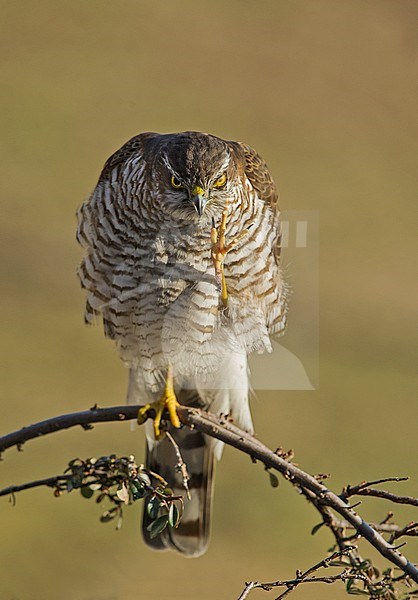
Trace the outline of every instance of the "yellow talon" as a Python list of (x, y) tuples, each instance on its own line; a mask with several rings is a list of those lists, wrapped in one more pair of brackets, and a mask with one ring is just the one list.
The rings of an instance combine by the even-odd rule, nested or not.
[(148, 411), (152, 409), (156, 412), (155, 417), (153, 422), (155, 439), (159, 439), (163, 436), (160, 427), (161, 420), (164, 410), (168, 409), (171, 424), (176, 428), (180, 428), (181, 423), (176, 410), (178, 406), (180, 406), (175, 395), (173, 380), (173, 375), (172, 366), (169, 364), (167, 371), (167, 377), (164, 392), (160, 400), (146, 405), (139, 410), (137, 420), (139, 424), (143, 424), (148, 419)]

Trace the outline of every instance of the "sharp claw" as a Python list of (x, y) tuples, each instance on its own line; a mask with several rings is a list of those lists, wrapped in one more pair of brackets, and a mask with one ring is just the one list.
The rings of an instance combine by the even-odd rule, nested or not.
[(162, 435), (160, 427), (162, 414), (164, 409), (164, 404), (160, 401), (159, 406), (155, 418), (153, 422), (154, 435), (156, 440), (157, 440), (161, 439)]
[(149, 418), (148, 413), (149, 410), (154, 408), (155, 407), (151, 404), (147, 404), (140, 409), (139, 409), (137, 417), (137, 422), (140, 426), (141, 425), (146, 422), (147, 419)]
[(138, 413), (137, 420), (138, 424), (143, 424), (149, 417), (148, 413), (151, 409), (155, 411), (155, 416), (153, 420), (154, 435), (157, 440), (163, 436), (163, 433), (160, 428), (163, 413), (167, 408), (172, 426), (178, 428), (182, 426), (176, 410), (179, 405), (175, 395), (173, 383), (173, 375), (171, 366), (170, 364), (167, 373), (167, 377), (164, 392), (160, 400), (156, 402), (148, 404), (141, 408)]

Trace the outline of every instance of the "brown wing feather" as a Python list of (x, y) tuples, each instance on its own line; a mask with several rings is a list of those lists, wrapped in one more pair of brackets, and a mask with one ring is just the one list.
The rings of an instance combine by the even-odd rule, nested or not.
[(134, 137), (129, 140), (107, 160), (102, 170), (99, 181), (105, 179), (114, 168), (116, 166), (125, 162), (132, 154), (140, 152), (143, 150), (145, 142), (159, 135), (152, 132), (145, 132)]
[(257, 192), (260, 198), (270, 205), (271, 208), (278, 211), (278, 206), (279, 194), (276, 186), (271, 176), (267, 165), (263, 158), (253, 149), (249, 146), (243, 143), (237, 143), (243, 149), (245, 160), (245, 172), (248, 178)]
[(281, 236), (279, 224), (280, 220), (279, 197), (279, 193), (277, 188), (270, 173), (267, 165), (263, 158), (252, 148), (247, 144), (240, 142), (233, 142), (232, 145), (234, 150), (239, 152), (243, 158), (245, 163), (244, 170), (247, 177), (261, 200), (268, 204), (272, 211), (274, 219), (278, 227), (278, 235), (276, 241), (274, 252), (276, 263), (280, 263), (281, 241)]

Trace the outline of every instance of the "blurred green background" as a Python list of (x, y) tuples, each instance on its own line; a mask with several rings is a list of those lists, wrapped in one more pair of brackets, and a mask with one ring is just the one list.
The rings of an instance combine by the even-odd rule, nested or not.
[[(75, 210), (95, 184), (104, 160), (128, 138), (142, 131), (203, 130), (251, 144), (265, 157), (280, 188), (283, 209), (320, 211), (320, 385), (316, 391), (260, 392), (253, 406), (257, 434), (267, 445), (295, 448), (298, 464), (314, 473), (330, 471), (333, 490), (362, 479), (416, 473), (416, 413), (413, 351), (415, 192), (417, 133), (414, 129), (418, 2), (406, 0), (325, 0), (97, 1), (1, 0), (1, 150), (2, 338), (1, 432), (6, 432), (56, 414), (124, 402), (127, 373), (100, 328), (83, 327), (83, 297), (75, 273), (82, 254), (75, 241)], [(100, 507), (74, 493), (56, 500), (47, 488), (20, 493), (15, 508), (1, 498), (0, 600), (105, 600), (217, 598), (227, 600), (237, 598), (246, 580), (285, 578), (319, 560), (332, 542), (326, 530), (310, 536), (318, 517), (285, 481), (273, 490), (261, 466), (252, 465), (248, 458), (228, 448), (218, 469), (211, 546), (205, 557), (194, 560), (149, 551), (140, 539), (140, 503), (127, 510), (122, 531), (98, 522)], [(76, 429), (29, 443), (22, 454), (9, 449), (1, 466), (3, 486), (60, 473), (70, 458), (110, 453), (143, 455), (143, 432), (131, 432), (128, 425), (98, 425), (92, 433)], [(294, 593), (294, 598), (337, 599), (346, 597), (340, 586), (311, 586)], [(382, 520), (390, 506), (363, 503), (362, 510), (367, 518)], [(289, 266), (290, 277), (301, 282), (294, 297), (303, 297), (303, 278)], [(408, 510), (395, 509), (400, 522), (413, 520)], [(416, 493), (414, 480), (402, 486), (403, 493)], [(411, 541), (405, 550), (416, 557), (417, 549)], [(253, 592), (254, 598), (268, 597), (264, 592)]]

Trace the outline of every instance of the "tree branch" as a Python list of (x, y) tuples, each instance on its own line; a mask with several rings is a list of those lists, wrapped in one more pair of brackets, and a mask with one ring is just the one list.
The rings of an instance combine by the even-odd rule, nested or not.
[(66, 414), (54, 417), (37, 423), (0, 437), (0, 453), (9, 448), (15, 446), (20, 450), (23, 444), (32, 439), (76, 426), (80, 426), (84, 429), (90, 429), (89, 425), (93, 423), (132, 420), (137, 418), (138, 411), (141, 406), (119, 406), (104, 408), (100, 408), (96, 405), (89, 410)]
[[(332, 522), (332, 516), (328, 512), (331, 508), (346, 521), (384, 557), (402, 570), (418, 584), (418, 568), (389, 543), (368, 523), (361, 518), (346, 501), (330, 490), (315, 478), (268, 448), (252, 436), (236, 427), (224, 416), (218, 416), (196, 409), (180, 406), (177, 411), (182, 424), (196, 429), (229, 445), (234, 447), (261, 462), (268, 468), (278, 471), (309, 498), (325, 519)], [(13, 446), (20, 446), (31, 439), (78, 425), (87, 428), (93, 423), (136, 419), (140, 407), (141, 406), (121, 406), (106, 408), (93, 407), (89, 410), (55, 417), (11, 433), (0, 438), (0, 452)]]
[(44, 486), (51, 487), (56, 487), (67, 482), (71, 477), (71, 475), (65, 475), (65, 474), (37, 480), (19, 485), (13, 485), (0, 490), (0, 496), (11, 495), (14, 502), (14, 494), (18, 492), (22, 491), (36, 487)]

